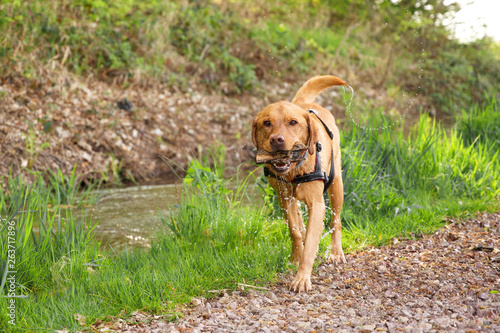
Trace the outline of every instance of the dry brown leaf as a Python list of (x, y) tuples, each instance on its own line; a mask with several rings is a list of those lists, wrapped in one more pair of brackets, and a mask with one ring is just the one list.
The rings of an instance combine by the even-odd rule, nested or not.
[(81, 315), (77, 313), (75, 315), (74, 313), (74, 317), (81, 326), (86, 326), (86, 317)]

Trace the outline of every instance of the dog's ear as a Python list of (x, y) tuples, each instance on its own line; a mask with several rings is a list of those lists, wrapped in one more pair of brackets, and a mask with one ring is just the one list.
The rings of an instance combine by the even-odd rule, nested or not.
[(256, 116), (253, 120), (252, 125), (252, 139), (254, 144), (257, 149), (261, 149), (260, 148), (258, 145), (256, 137), (257, 127), (257, 118)]
[(310, 155), (314, 154), (315, 148), (315, 144), (317, 141), (317, 132), (315, 128), (313, 128), (314, 124), (311, 120), (311, 113), (307, 113), (305, 116), (306, 118), (308, 129), (309, 138), (308, 141), (308, 151)]

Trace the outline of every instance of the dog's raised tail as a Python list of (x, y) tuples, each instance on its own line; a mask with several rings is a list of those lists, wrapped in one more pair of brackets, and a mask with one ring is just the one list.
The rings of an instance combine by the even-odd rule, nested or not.
[(298, 91), (292, 101), (292, 103), (297, 104), (306, 104), (313, 103), (316, 97), (324, 90), (332, 86), (341, 85), (349, 86), (348, 84), (339, 78), (335, 76), (331, 75), (325, 75), (323, 76), (317, 76), (313, 77), (306, 82)]

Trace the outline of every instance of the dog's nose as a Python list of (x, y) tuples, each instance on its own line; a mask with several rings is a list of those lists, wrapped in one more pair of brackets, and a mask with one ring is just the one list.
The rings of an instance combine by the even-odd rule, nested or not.
[(272, 147), (276, 149), (280, 149), (283, 148), (285, 141), (285, 139), (283, 135), (275, 135), (270, 138), (270, 143)]

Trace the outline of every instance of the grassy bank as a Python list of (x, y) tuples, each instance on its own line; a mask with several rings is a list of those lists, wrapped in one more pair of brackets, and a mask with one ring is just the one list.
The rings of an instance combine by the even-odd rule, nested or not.
[[(154, 238), (150, 249), (126, 251), (122, 253), (103, 253), (91, 238), (92, 221), (76, 220), (72, 214), (61, 212), (67, 206), (77, 207), (86, 201), (65, 201), (60, 193), (71, 193), (71, 182), (41, 182), (26, 186), (21, 179), (5, 179), (0, 201), (1, 262), (0, 267), (4, 295), (8, 292), (7, 251), (11, 220), (17, 228), (15, 234), (15, 290), (17, 294), (30, 295), (25, 299), (16, 299), (16, 329), (66, 329), (75, 330), (90, 326), (98, 319), (112, 321), (114, 316), (126, 316), (136, 309), (176, 317), (175, 304), (189, 302), (194, 295), (213, 296), (218, 290), (235, 288), (236, 283), (265, 284), (289, 268), (288, 259), (290, 248), (286, 226), (274, 211), (273, 201), (267, 198), (267, 205), (240, 203), (248, 193), (248, 185), (253, 175), (241, 182), (238, 190), (229, 190), (227, 180), (222, 179), (219, 172), (197, 162), (192, 162), (185, 181), (185, 189), (181, 202), (163, 222)], [(468, 216), (479, 210), (497, 210), (500, 190), (500, 167), (498, 156), (499, 131), (491, 131), (487, 121), (482, 122), (484, 126), (474, 125), (474, 131), (465, 130), (471, 121), (499, 118), (500, 111), (493, 99), (485, 112), (478, 108), (474, 119), (461, 118), (456, 129), (446, 131), (424, 115), (407, 138), (397, 126), (384, 126), (384, 119), (373, 125), (383, 128), (376, 131), (364, 130), (354, 127), (343, 132), (342, 143), (345, 191), (343, 245), (347, 252), (385, 243), (394, 237), (414, 237), (433, 230), (444, 224), (444, 217)], [(7, 309), (9, 298), (0, 298), (0, 329), (11, 329)], [(320, 254), (322, 258), (329, 237), (324, 237)], [(40, 225), (40, 232), (32, 232), (35, 219)]]
[[(347, 81), (355, 89), (355, 101), (341, 122), (353, 118), (366, 125), (373, 110), (380, 110), (385, 115), (406, 118), (408, 127), (417, 120), (420, 111), (451, 121), (464, 108), (468, 113), (469, 105), (486, 103), (485, 93), (498, 96), (500, 89), (500, 67), (498, 45), (487, 38), (463, 45), (453, 38), (443, 25), (443, 19), (456, 9), (442, 0), (434, 1), (435, 6), (413, 6), (409, 2), (350, 0), (304, 2), (295, 0), (221, 1), (117, 0), (112, 2), (99, 0), (7, 0), (0, 3), (0, 27), (5, 33), (0, 36), (0, 137), (3, 152), (0, 172), (7, 173), (10, 167), (15, 175), (61, 167), (66, 174), (76, 162), (84, 184), (99, 178), (109, 182), (148, 182), (157, 177), (171, 177), (171, 172), (152, 156), (159, 152), (173, 159), (185, 169), (188, 162), (187, 151), (214, 144), (220, 139), (237, 158), (231, 168), (249, 155), (241, 146), (251, 145), (247, 125), (252, 116), (266, 101), (284, 98), (308, 78), (317, 74), (335, 74)], [(340, 111), (344, 108), (339, 99), (326, 96), (325, 105)], [(207, 118), (194, 121), (201, 114), (200, 110), (207, 110)]]
[[(181, 205), (170, 218), (163, 218), (163, 224), (154, 239), (150, 250), (133, 250), (118, 254), (100, 252), (98, 244), (89, 242), (92, 225), (84, 220), (76, 221), (70, 213), (61, 218), (60, 204), (45, 200), (53, 188), (38, 183), (32, 186), (21, 185), (20, 179), (8, 179), (9, 188), (0, 201), (3, 216), (9, 217), (2, 222), (2, 276), (15, 276), (17, 294), (31, 295), (28, 299), (17, 299), (16, 306), (18, 328), (60, 329), (81, 327), (74, 314), (84, 315), (87, 326), (93, 323), (99, 318), (140, 310), (174, 314), (174, 305), (191, 301), (191, 297), (199, 295), (211, 296), (210, 290), (232, 289), (237, 282), (266, 283), (287, 266), (286, 258), (289, 251), (286, 232), (283, 224), (276, 221), (264, 224), (260, 208), (240, 205), (241, 196), (246, 195), (245, 182), (235, 194), (227, 189), (227, 183), (208, 168), (194, 165), (190, 173), (193, 186), (186, 186)], [(8, 221), (14, 221), (18, 232), (12, 235), (15, 240), (15, 273), (6, 273), (7, 240), (10, 230)], [(1, 298), (1, 308), (2, 328), (9, 329), (6, 298)], [(34, 214), (40, 219), (40, 237), (32, 229)], [(21, 197), (23, 212), (16, 215), (19, 205), (11, 204), (17, 197)], [(13, 193), (10, 188), (18, 188)]]
[[(431, 231), (443, 223), (442, 216), (466, 216), (473, 211), (495, 209), (500, 192), (500, 165), (498, 161), (498, 132), (489, 132), (489, 128), (476, 127), (473, 139), (469, 133), (458, 129), (446, 130), (424, 115), (406, 138), (397, 128), (392, 131), (360, 131), (354, 128), (343, 139), (343, 174), (346, 206), (343, 211), (343, 220), (348, 230), (346, 236), (349, 245), (358, 248), (366, 243), (371, 244), (382, 244), (399, 235), (404, 234), (410, 237)], [(493, 101), (486, 109), (492, 111), (491, 116), (500, 114)], [(470, 120), (464, 117), (459, 123), (460, 129)]]
[[(388, 91), (392, 99), (399, 90), (418, 94), (422, 105), (431, 105), (436, 109), (455, 112), (474, 102), (483, 102), (485, 91), (497, 93), (500, 69), (494, 43), (486, 39), (465, 46), (453, 39), (443, 25), (443, 17), (456, 11), (457, 7), (439, 0), (432, 6), (406, 6), (386, 0), (370, 4), (362, 0), (326, 2), (278, 1), (191, 1), (185, 2), (169, 1), (119, 0), (110, 3), (98, 0), (69, 1), (41, 0), (23, 2), (8, 0), (0, 5), (0, 28), (6, 32), (0, 39), (0, 76), (7, 78), (24, 77), (37, 86), (53, 79), (59, 83), (61, 74), (67, 72), (123, 85), (161, 83), (185, 91), (193, 81), (204, 87), (227, 94), (238, 94), (244, 92), (260, 93), (261, 82), (287, 79), (296, 80), (297, 76), (315, 73), (337, 73), (352, 84), (369, 89)], [(376, 100), (367, 93), (368, 104)]]

